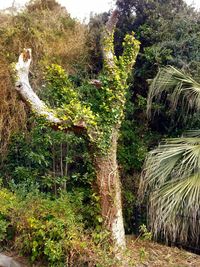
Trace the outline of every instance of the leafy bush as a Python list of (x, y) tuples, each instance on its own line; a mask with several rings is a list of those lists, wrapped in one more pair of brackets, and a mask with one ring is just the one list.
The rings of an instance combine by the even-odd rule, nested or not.
[(9, 224), (1, 215), (0, 218), (0, 242), (4, 240), (5, 240), (5, 239), (7, 236), (7, 229)]
[(109, 245), (109, 233), (104, 231), (99, 227), (97, 232), (90, 233), (85, 231), (83, 222), (82, 213), (84, 206), (82, 202), (83, 198), (80, 192), (72, 194), (63, 194), (59, 197), (55, 199), (46, 196), (39, 193), (37, 195), (29, 194), (26, 198), (22, 198), (6, 189), (0, 189), (0, 241), (6, 241), (8, 238), (8, 226), (13, 228), (12, 242), (17, 251), (29, 257), (32, 262), (38, 261), (42, 261), (49, 266), (85, 266), (85, 264), (90, 264), (90, 266), (97, 266), (101, 267), (112, 266), (118, 266), (117, 260), (113, 260), (112, 249)]
[(53, 200), (35, 197), (26, 200), (23, 206), (18, 211), (18, 216), (20, 215), (21, 222), (16, 226), (17, 232), (16, 245), (23, 253), (31, 256), (31, 260), (34, 261), (40, 257), (45, 258), (48, 262), (52, 263), (64, 261), (65, 256), (64, 255), (69, 253), (70, 250), (74, 241), (80, 239), (80, 234), (83, 230), (81, 224), (79, 224), (80, 220), (79, 216), (75, 215), (72, 209), (73, 206), (70, 201), (67, 195), (59, 198), (53, 201)]
[[(0, 213), (10, 219), (10, 223), (15, 229), (15, 247), (25, 255), (29, 255), (32, 261), (43, 259), (52, 264), (59, 262), (64, 262), (67, 254), (68, 256), (73, 246), (73, 242), (81, 240), (81, 235), (83, 232), (83, 226), (81, 222), (81, 215), (76, 214), (74, 211), (78, 211), (76, 207), (81, 207), (81, 199), (76, 198), (76, 202), (72, 203), (69, 195), (60, 196), (58, 199), (52, 200), (49, 198), (45, 198), (40, 195), (29, 195), (25, 200), (21, 199), (5, 189), (0, 190)], [(8, 223), (4, 220), (0, 220), (1, 229), (0, 236), (1, 241), (6, 238), (6, 231)]]
[(0, 175), (4, 176), (4, 184), (9, 185), (12, 191), (21, 191), (20, 194), (26, 195), (27, 193), (39, 190), (46, 193), (57, 194), (61, 188), (69, 191), (73, 188), (80, 187), (89, 188), (94, 178), (94, 173), (89, 153), (87, 151), (87, 144), (84, 138), (75, 135), (71, 133), (66, 134), (61, 132), (56, 132), (44, 126), (39, 122), (34, 122), (33, 126), (30, 118), (31, 130), (27, 133), (20, 133), (13, 136), (12, 141), (9, 146), (9, 150), (6, 158), (0, 169)]
[(6, 240), (11, 238), (10, 235), (9, 229), (10, 223), (10, 216), (9, 218), (10, 213), (14, 208), (17, 204), (16, 197), (10, 192), (6, 189), (1, 189), (0, 192), (0, 241), (1, 243)]

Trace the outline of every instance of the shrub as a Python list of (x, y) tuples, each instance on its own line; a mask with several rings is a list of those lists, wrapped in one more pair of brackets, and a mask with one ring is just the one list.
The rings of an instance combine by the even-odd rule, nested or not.
[(6, 238), (7, 227), (10, 223), (15, 229), (15, 247), (25, 255), (29, 255), (32, 261), (40, 259), (44, 259), (51, 264), (58, 262), (64, 262), (65, 256), (70, 250), (74, 241), (75, 240), (79, 240), (83, 231), (83, 226), (81, 222), (81, 215), (75, 214), (78, 209), (74, 206), (80, 207), (81, 203), (78, 204), (78, 197), (75, 203), (71, 203), (71, 198), (67, 195), (60, 196), (58, 199), (53, 200), (49, 198), (45, 198), (41, 195), (28, 195), (24, 200), (5, 189), (1, 189), (0, 192), (0, 237), (0, 242)]
[(7, 236), (7, 230), (9, 223), (5, 220), (6, 219), (2, 217), (4, 216), (0, 216), (0, 242), (4, 240), (5, 240), (5, 239)]
[(113, 259), (113, 252), (109, 242), (110, 235), (98, 227), (98, 232), (90, 232), (85, 230), (82, 218), (81, 212), (84, 208), (81, 195), (78, 193), (72, 194), (61, 194), (58, 198), (54, 199), (38, 193), (34, 195), (29, 194), (26, 198), (22, 198), (6, 189), (0, 189), (0, 241), (7, 241), (10, 227), (13, 229), (12, 241), (15, 248), (21, 254), (29, 257), (32, 262), (39, 261), (43, 261), (45, 266), (92, 266), (104, 267), (113, 266), (118, 266), (118, 260)]

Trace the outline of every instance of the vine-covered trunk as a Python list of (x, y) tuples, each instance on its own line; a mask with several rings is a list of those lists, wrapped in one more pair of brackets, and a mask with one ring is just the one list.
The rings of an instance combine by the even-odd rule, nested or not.
[(117, 131), (113, 131), (111, 145), (106, 155), (96, 156), (95, 159), (95, 164), (97, 179), (97, 183), (100, 195), (101, 209), (102, 216), (104, 220), (104, 224), (106, 228), (111, 231), (112, 236), (115, 247), (118, 248), (120, 247), (123, 248), (125, 247), (125, 236), (123, 220), (122, 212), (121, 191), (121, 186), (117, 161), (117, 140), (118, 138)]
[[(112, 139), (107, 153), (103, 154), (102, 149), (96, 150), (94, 161), (96, 169), (97, 179), (101, 201), (101, 206), (105, 227), (111, 231), (115, 247), (120, 248), (125, 247), (125, 237), (122, 213), (121, 194), (121, 188), (118, 168), (116, 156), (117, 152), (118, 128), (123, 118), (124, 108), (128, 85), (127, 83), (128, 75), (132, 73), (132, 67), (135, 63), (137, 55), (139, 51), (140, 43), (134, 37), (134, 35), (127, 35), (124, 40), (124, 47), (122, 55), (118, 58), (114, 54), (114, 42), (113, 38), (118, 16), (118, 9), (114, 10), (107, 23), (105, 28), (103, 45), (102, 49), (104, 58), (103, 71), (99, 77), (101, 79), (92, 82), (101, 92), (99, 109), (96, 114), (91, 107), (93, 101), (86, 104), (85, 101), (81, 102), (78, 93), (73, 86), (66, 91), (58, 88), (57, 83), (52, 82), (52, 88), (55, 86), (54, 90), (61, 90), (64, 98), (67, 96), (67, 101), (58, 112), (44, 103), (33, 90), (29, 82), (28, 74), (31, 61), (31, 49), (26, 49), (20, 54), (18, 62), (16, 65), (17, 77), (16, 89), (22, 99), (31, 109), (35, 115), (43, 119), (50, 126), (55, 130), (60, 130), (65, 132), (69, 131), (85, 134), (90, 142), (92, 148), (93, 144), (101, 146), (101, 141), (106, 141), (100, 138), (106, 138), (108, 132), (102, 132), (103, 129), (108, 130), (115, 122), (115, 126), (111, 134)], [(60, 67), (56, 68), (55, 77), (66, 82), (65, 73)], [(101, 125), (99, 120), (100, 116), (102, 117)], [(93, 102), (95, 109), (96, 110), (96, 104)], [(98, 133), (102, 134), (102, 136), (97, 134)]]

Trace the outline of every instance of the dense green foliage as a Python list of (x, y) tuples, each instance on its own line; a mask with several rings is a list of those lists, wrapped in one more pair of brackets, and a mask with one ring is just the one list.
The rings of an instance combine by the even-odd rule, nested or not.
[[(116, 1), (121, 11), (121, 16), (119, 20), (118, 27), (119, 28), (116, 35), (116, 49), (119, 54), (121, 53), (121, 41), (125, 33), (129, 32), (133, 30), (136, 34), (137, 38), (141, 41), (141, 47), (140, 54), (137, 61), (135, 75), (135, 81), (131, 89), (134, 93), (132, 101), (137, 103), (137, 99), (138, 95), (142, 96), (146, 98), (149, 85), (149, 79), (153, 79), (158, 71), (159, 67), (164, 66), (169, 64), (181, 68), (195, 76), (198, 76), (199, 66), (199, 38), (199, 13), (186, 5), (184, 1), (173, 1), (169, 0), (165, 1), (145, 1), (147, 0), (139, 1), (134, 0), (120, 1)], [(150, 125), (152, 129), (162, 134), (171, 134), (178, 128), (183, 127), (179, 120), (179, 125), (171, 123), (171, 119), (170, 115), (165, 108), (161, 108), (159, 114), (155, 116)]]
[(28, 194), (25, 199), (16, 194), (14, 194), (6, 189), (0, 189), (0, 242), (2, 245), (14, 243), (16, 249), (24, 255), (29, 256), (31, 261), (40, 260), (44, 266), (76, 266), (82, 266), (86, 265), (103, 267), (104, 266), (118, 266), (118, 261), (112, 259), (112, 250), (108, 247), (109, 239), (109, 233), (105, 231), (100, 233), (93, 233), (84, 230), (84, 225), (81, 214), (82, 214), (84, 207), (81, 193), (61, 194), (59, 198), (53, 199), (41, 194)]
[[(88, 140), (94, 151), (92, 156), (105, 155), (111, 145), (113, 132), (118, 131), (124, 116), (124, 108), (128, 86), (127, 79), (135, 62), (139, 49), (139, 43), (135, 38), (133, 33), (126, 36), (123, 45), (123, 54), (118, 58), (114, 55), (113, 32), (108, 30), (105, 34), (103, 45), (105, 54), (113, 53), (113, 58), (105, 56), (104, 68), (99, 76), (101, 87), (99, 91), (99, 102), (85, 98), (83, 88), (97, 90), (94, 86), (90, 86), (88, 82), (83, 82), (83, 86), (77, 84), (76, 74), (67, 75), (65, 70), (59, 65), (50, 63), (57, 54), (50, 55), (53, 44), (49, 44), (48, 35), (42, 48), (49, 57), (42, 58), (36, 57), (36, 61), (39, 66), (39, 74), (43, 73), (43, 77), (36, 79), (37, 84), (42, 85), (42, 90), (38, 92), (47, 103), (47, 110), (52, 110), (57, 117), (66, 122), (58, 126), (59, 130), (64, 131), (76, 127), (80, 129), (85, 128), (85, 132), (79, 137), (72, 134), (64, 134), (54, 133), (46, 128), (51, 125), (44, 126), (45, 118), (41, 117), (37, 121), (33, 121), (32, 113), (27, 125), (27, 129), (17, 134), (13, 134), (12, 141), (8, 148), (8, 153), (3, 163), (1, 171), (3, 178), (4, 184), (17, 194), (21, 194), (25, 202), (23, 209), (26, 213), (26, 205), (31, 205), (31, 201), (28, 197), (31, 191), (33, 200), (35, 195), (39, 202), (36, 201), (37, 210), (29, 208), (34, 220), (24, 218), (22, 214), (17, 214), (25, 223), (20, 230), (14, 221), (10, 223), (20, 232), (15, 232), (15, 247), (25, 254), (29, 254), (32, 260), (46, 259), (50, 264), (61, 263), (66, 250), (63, 244), (67, 241), (71, 229), (64, 230), (66, 226), (58, 213), (50, 223), (45, 221), (45, 217), (38, 211), (45, 209), (47, 213), (52, 214), (47, 205), (54, 206), (60, 199), (60, 192), (73, 192), (77, 186), (85, 204), (81, 209), (82, 219), (86, 226), (95, 229), (94, 236), (94, 242), (101, 240), (104, 233), (101, 228), (101, 224), (105, 218), (101, 217), (98, 203), (99, 197), (94, 194), (91, 186), (94, 176), (88, 152)], [(35, 6), (31, 4), (23, 14), (28, 21), (30, 28), (38, 25), (37, 16), (45, 15), (44, 28), (53, 11), (61, 16), (63, 11), (56, 5), (49, 9), (35, 1)], [(74, 157), (79, 157), (82, 164), (79, 172), (78, 163), (74, 161)], [(41, 35), (37, 35), (37, 42), (32, 44), (33, 48), (37, 49), (36, 44), (40, 42)], [(61, 36), (59, 42), (61, 46), (66, 33), (60, 32)], [(21, 18), (19, 13), (19, 39), (21, 36)], [(58, 240), (54, 240), (53, 232), (55, 227)], [(29, 16), (30, 9), (36, 13), (34, 17)], [(5, 236), (6, 224), (2, 228), (2, 236)], [(61, 64), (64, 56), (59, 55), (58, 60)], [(3, 34), (7, 37), (7, 28), (3, 28)], [(40, 197), (40, 192), (45, 193), (46, 197)], [(51, 24), (49, 36), (53, 36)], [(75, 165), (75, 171), (71, 170), (71, 165)], [(26, 229), (26, 220), (28, 225), (31, 220), (31, 224)], [(52, 205), (48, 203), (48, 198), (52, 201)], [(63, 208), (63, 217), (67, 216)], [(32, 232), (31, 227), (37, 228)], [(46, 228), (40, 220), (45, 222)], [(26, 243), (28, 236), (30, 243)], [(33, 71), (38, 66), (34, 65)], [(34, 214), (39, 212), (39, 217)], [(20, 240), (25, 238), (25, 243)], [(76, 249), (74, 244), (71, 249)], [(26, 39), (30, 42), (30, 36)], [(85, 79), (83, 73), (81, 79)], [(73, 24), (70, 28), (75, 29)], [(42, 51), (36, 50), (37, 54)], [(83, 154), (78, 155), (78, 151)], [(56, 245), (54, 241), (58, 241)]]
[[(198, 78), (199, 72), (199, 13), (186, 5), (184, 1), (173, 1), (169, 0), (165, 1), (145, 1), (130, 0), (120, 1), (116, 1), (120, 9), (120, 16), (118, 24), (118, 29), (115, 36), (116, 44), (116, 52), (120, 55), (122, 50), (121, 45), (121, 41), (126, 33), (134, 30), (141, 43), (141, 49), (136, 64), (135, 69), (134, 82), (130, 89), (132, 93), (131, 101), (134, 108), (127, 108), (127, 121), (123, 122), (121, 144), (119, 151), (119, 158), (126, 170), (131, 170), (132, 166), (134, 166), (132, 173), (136, 170), (135, 165), (141, 155), (140, 149), (147, 152), (150, 148), (155, 147), (162, 138), (168, 136), (176, 136), (189, 127), (189, 125), (196, 124), (198, 115), (191, 117), (189, 123), (185, 124), (186, 122), (184, 114), (180, 120), (181, 109), (179, 104), (177, 111), (172, 118), (172, 113), (169, 108), (169, 101), (165, 101), (165, 106), (163, 101), (152, 105), (152, 111), (160, 110), (152, 113), (154, 114), (148, 122), (146, 117), (147, 101), (146, 102), (149, 86), (149, 81), (154, 78), (159, 68), (169, 64), (180, 68)], [(135, 225), (135, 217), (143, 218), (144, 211), (142, 208), (142, 214), (138, 215), (139, 211), (137, 206), (130, 210), (131, 217), (126, 218), (128, 221)], [(137, 175), (134, 174), (132, 184), (133, 189), (132, 192), (137, 191), (138, 183)], [(127, 174), (127, 181), (123, 179), (124, 187), (130, 183), (130, 176)], [(142, 167), (145, 154), (142, 155), (138, 170), (140, 171)], [(136, 194), (132, 206), (136, 202)], [(161, 100), (167, 100), (163, 95)], [(130, 161), (130, 164), (127, 169), (127, 165)], [(124, 144), (127, 144), (124, 148)]]
[[(0, 62), (0, 152), (0, 175), (4, 189), (0, 190), (0, 240), (2, 245), (15, 244), (17, 250), (29, 256), (32, 261), (41, 260), (50, 266), (61, 266), (65, 263), (74, 266), (82, 266), (90, 263), (97, 266), (118, 266), (111, 259), (112, 251), (108, 253), (109, 234), (101, 229), (102, 218), (100, 214), (99, 197), (96, 193), (95, 172), (92, 163), (91, 152), (106, 154), (111, 142), (112, 129), (121, 127), (119, 139), (118, 153), (123, 189), (123, 201), (126, 233), (139, 233), (139, 225), (146, 222), (146, 208), (138, 206), (137, 193), (139, 185), (139, 178), (148, 150), (155, 147), (162, 138), (180, 135), (185, 128), (198, 123), (198, 112), (190, 117), (190, 121), (186, 126), (181, 100), (176, 106), (177, 111), (172, 118), (169, 97), (163, 93), (160, 102), (154, 103), (154, 97), (151, 107), (154, 115), (148, 122), (146, 112), (148, 103), (147, 98), (150, 80), (154, 78), (160, 67), (170, 64), (192, 75), (198, 82), (200, 62), (200, 14), (186, 5), (184, 1), (126, 0), (116, 2), (120, 12), (115, 36), (108, 35), (103, 41), (102, 33), (108, 17), (107, 13), (94, 16), (88, 26), (81, 24), (70, 17), (66, 10), (53, 0), (33, 1), (21, 12), (14, 16), (0, 13)], [(35, 119), (14, 94), (10, 64), (17, 61), (18, 53), (25, 47), (32, 47), (34, 60), (31, 69), (30, 78), (34, 88), (40, 88), (37, 93), (51, 109), (55, 109), (57, 116), (67, 121), (69, 125), (87, 126), (87, 133), (75, 135), (71, 132), (55, 132), (46, 125), (42, 119)], [(107, 51), (115, 52), (112, 66), (103, 60), (103, 52), (101, 48), (103, 43), (107, 45)], [(163, 223), (156, 229), (152, 227), (157, 236), (163, 238)], [(90, 79), (98, 79), (99, 87), (92, 83)], [(167, 228), (169, 240), (172, 233), (171, 228)], [(139, 45), (138, 39), (141, 44), (139, 55), (136, 61)], [(159, 152), (160, 148), (153, 154), (158, 159)], [(185, 224), (189, 232), (187, 238), (191, 234), (189, 226)], [(134, 71), (129, 68), (136, 62)], [(151, 220), (156, 220), (156, 211)], [(187, 242), (177, 237), (176, 241)], [(181, 215), (188, 215), (181, 211)]]

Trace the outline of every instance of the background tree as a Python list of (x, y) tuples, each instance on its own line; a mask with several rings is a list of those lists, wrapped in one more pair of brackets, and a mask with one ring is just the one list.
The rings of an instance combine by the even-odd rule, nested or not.
[[(141, 44), (140, 54), (137, 61), (134, 79), (134, 83), (130, 90), (133, 92), (132, 98), (132, 102), (137, 105), (138, 99), (142, 97), (147, 98), (148, 88), (148, 80), (154, 78), (159, 68), (168, 64), (179, 68), (180, 70), (182, 68), (188, 72), (198, 76), (199, 68), (199, 39), (199, 13), (187, 6), (185, 2), (181, 0), (175, 2), (170, 0), (164, 1), (146, 1), (128, 0), (122, 1), (118, 0), (117, 4), (121, 12), (120, 11), (121, 16), (118, 23), (115, 37), (117, 54), (121, 54), (121, 43), (124, 35), (130, 31), (134, 31)], [(171, 118), (163, 107), (150, 123), (151, 129), (163, 134), (170, 134), (178, 129), (176, 128), (184, 127), (179, 120), (179, 125), (171, 123)], [(135, 117), (139, 116), (140, 118), (145, 111), (145, 109), (138, 111), (134, 115)], [(144, 115), (143, 114), (143, 120), (147, 117)]]

